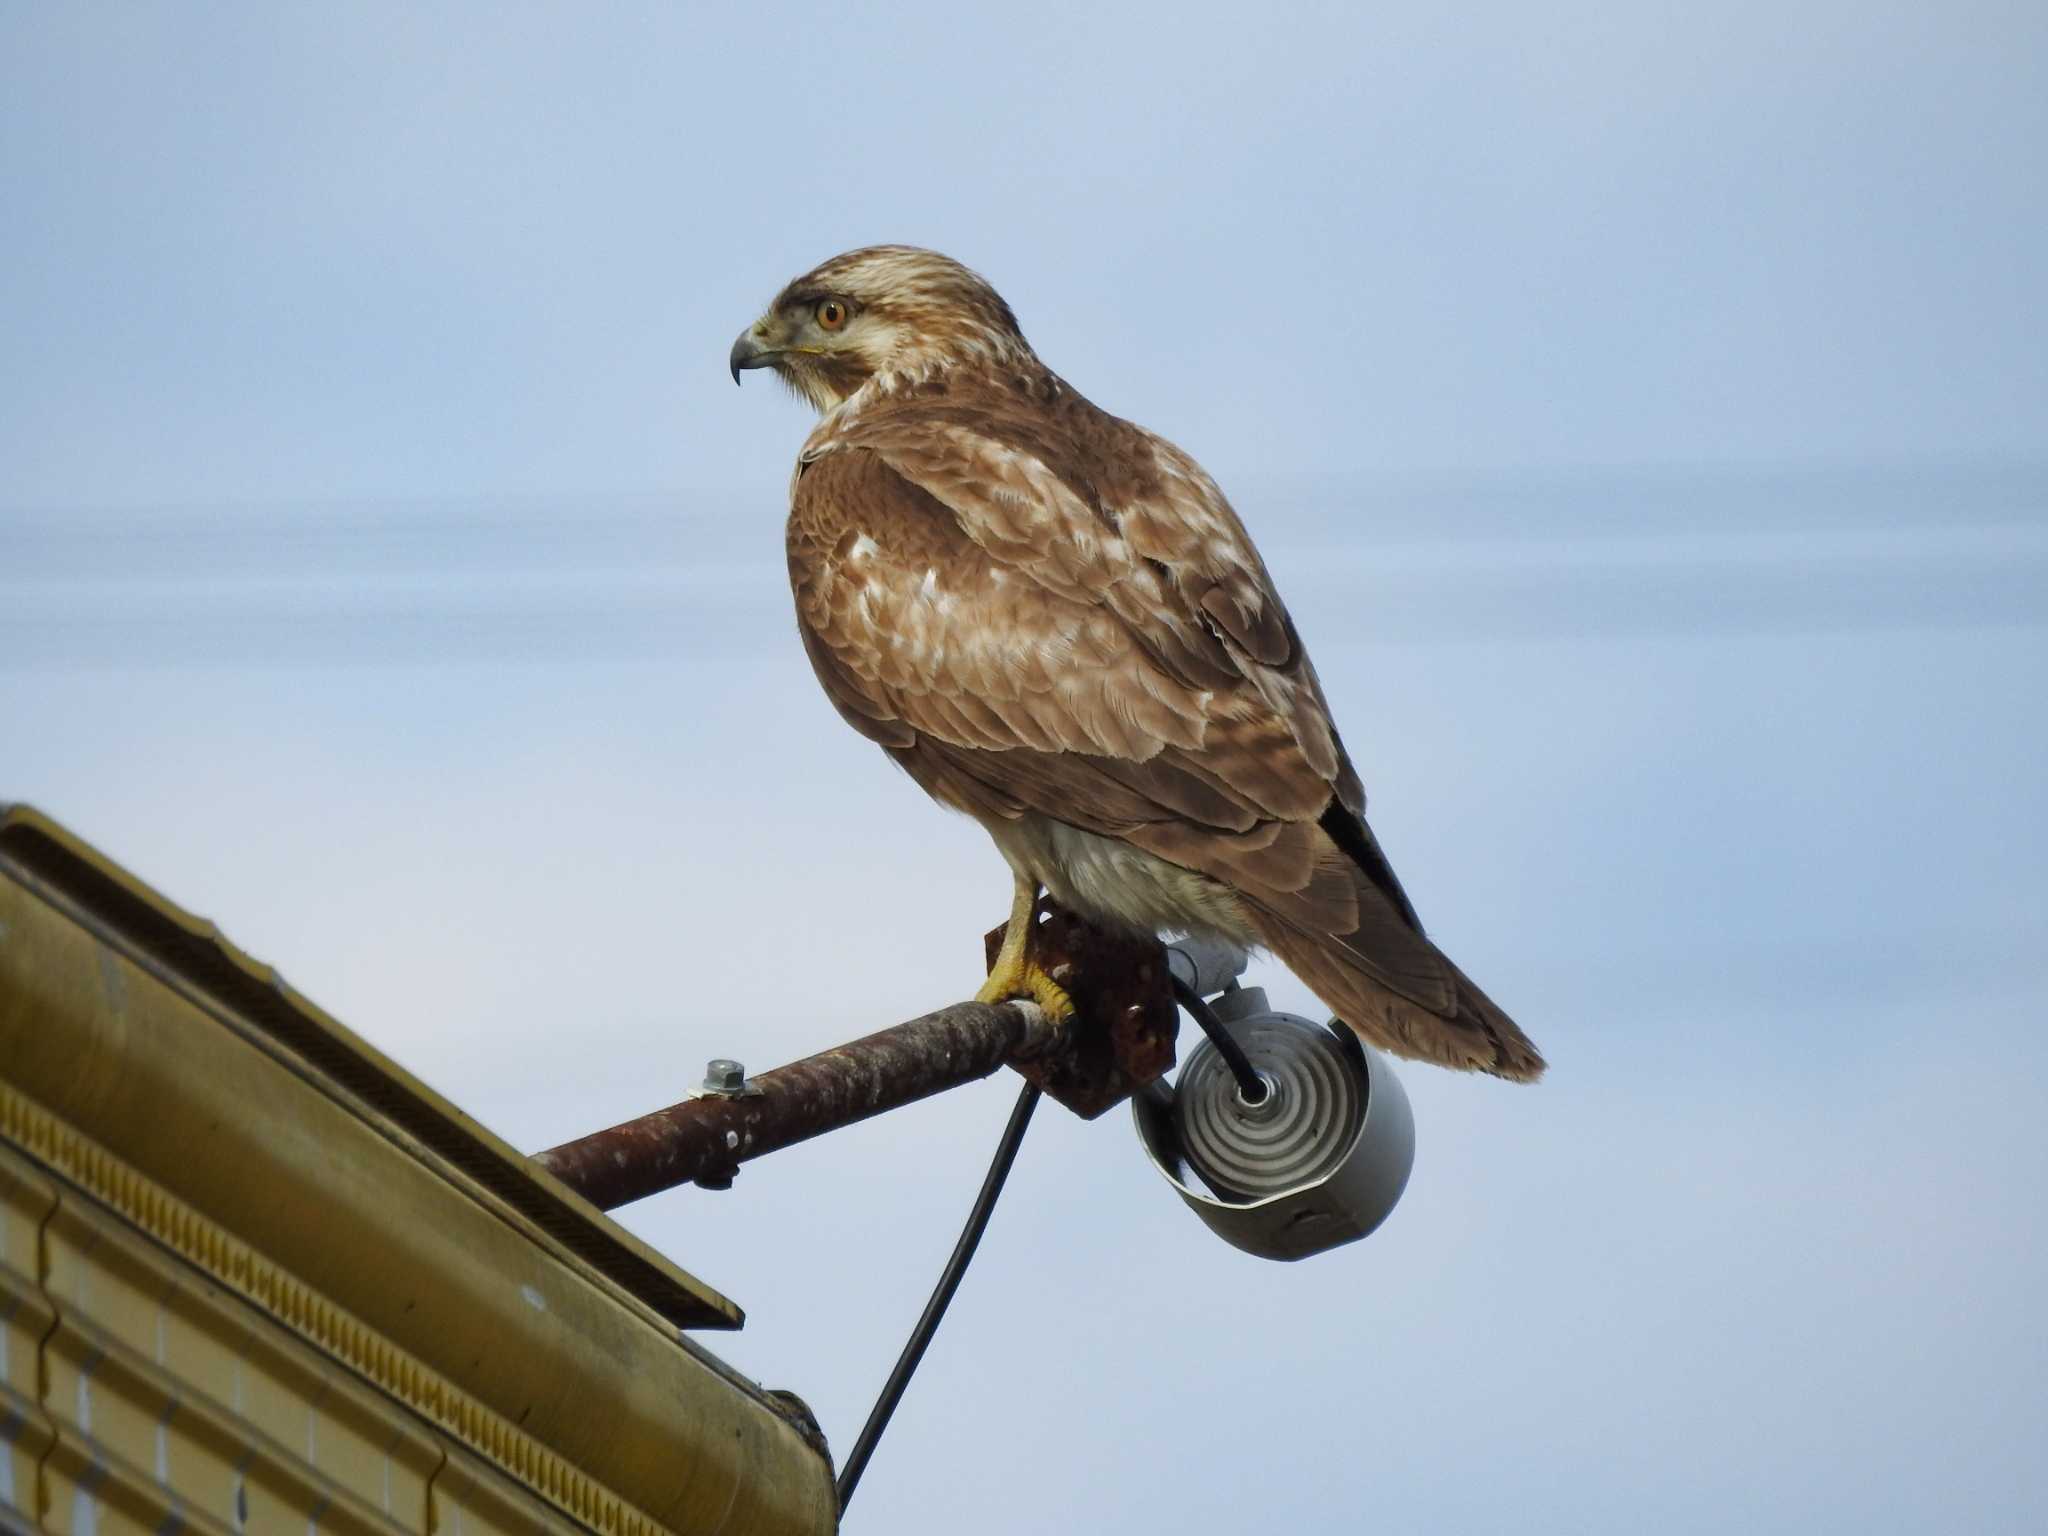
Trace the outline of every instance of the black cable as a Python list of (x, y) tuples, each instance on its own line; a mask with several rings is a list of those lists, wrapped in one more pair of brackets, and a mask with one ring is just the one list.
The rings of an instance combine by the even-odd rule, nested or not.
[(877, 1444), (924, 1353), (980, 1241), (1041, 1094), (1038, 1086), (1027, 1081), (1019, 1094), (965, 1226), (928, 1301), (837, 1478), (837, 1495), (842, 1516)]
[(1239, 1093), (1247, 1104), (1257, 1104), (1264, 1101), (1268, 1090), (1265, 1080), (1258, 1074), (1244, 1050), (1196, 990), (1178, 975), (1172, 975), (1172, 981), (1177, 1001), (1196, 1021), (1223, 1059), (1237, 1082)]

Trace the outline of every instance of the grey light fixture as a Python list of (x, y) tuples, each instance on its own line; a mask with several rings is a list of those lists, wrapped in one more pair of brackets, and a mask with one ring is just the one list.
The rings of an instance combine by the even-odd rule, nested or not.
[(1230, 969), (1204, 953), (1185, 968), (1200, 976), (1203, 989), (1221, 985), (1209, 1007), (1250, 1059), (1268, 1090), (1263, 1100), (1250, 1103), (1214, 1045), (1202, 1038), (1170, 1088), (1162, 1081), (1132, 1100), (1135, 1123), (1148, 1155), (1190, 1208), (1218, 1235), (1247, 1253), (1291, 1261), (1363, 1238), (1378, 1227), (1397, 1203), (1413, 1166), (1414, 1126), (1408, 1099), (1389, 1063), (1347, 1029), (1272, 1010), (1263, 989), (1237, 986)]

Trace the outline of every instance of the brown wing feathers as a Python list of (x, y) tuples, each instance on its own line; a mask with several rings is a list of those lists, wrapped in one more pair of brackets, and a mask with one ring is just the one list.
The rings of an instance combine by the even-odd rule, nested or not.
[(801, 631), (819, 678), (845, 719), (887, 748), (933, 796), (985, 819), (1036, 812), (1133, 845), (1228, 886), (1269, 948), (1363, 1036), (1399, 1053), (1524, 1079), (1540, 1073), (1542, 1061), (1520, 1030), (1430, 943), (1362, 816), (1363, 801), (1298, 638), (1242, 528), (1205, 475), (1175, 450), (1057, 387), (1020, 403), (1017, 391), (901, 406), (847, 426), (809, 453), (793, 491), (788, 547)]

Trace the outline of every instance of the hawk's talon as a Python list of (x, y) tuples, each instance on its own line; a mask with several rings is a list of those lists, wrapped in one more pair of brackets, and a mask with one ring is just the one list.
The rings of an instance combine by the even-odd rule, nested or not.
[(975, 1001), (988, 1004), (1024, 999), (1036, 1003), (1054, 1027), (1065, 1024), (1076, 1013), (1070, 995), (1031, 957), (1031, 941), (1038, 922), (1038, 885), (1020, 876), (1015, 879), (1011, 912), (998, 952), (990, 967), (988, 978), (975, 997)]
[(975, 995), (975, 1001), (988, 1004), (996, 1004), (1009, 1001), (1032, 1001), (1041, 1009), (1051, 1024), (1063, 1025), (1074, 1016), (1075, 1006), (1070, 996), (1051, 975), (1024, 956), (1010, 966), (999, 965)]

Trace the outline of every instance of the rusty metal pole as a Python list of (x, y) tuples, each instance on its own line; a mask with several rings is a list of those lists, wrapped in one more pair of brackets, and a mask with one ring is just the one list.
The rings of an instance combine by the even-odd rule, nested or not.
[(1033, 1005), (962, 1003), (766, 1072), (747, 1081), (740, 1092), (709, 1092), (536, 1154), (533, 1160), (600, 1209), (608, 1210), (685, 1183), (727, 1185), (742, 1162), (991, 1074), (1031, 1042), (1044, 1021)]
[[(1034, 919), (1033, 956), (1073, 997), (1076, 1015), (1055, 1032), (1032, 1003), (960, 1003), (740, 1082), (737, 1063), (715, 1061), (703, 1092), (674, 1105), (534, 1155), (534, 1161), (593, 1204), (607, 1210), (684, 1183), (725, 1187), (742, 1162), (988, 1075), (1007, 1063), (1068, 1109), (1094, 1119), (1171, 1068), (1178, 1020), (1166, 954), (1156, 940), (1105, 933), (1045, 901)], [(998, 928), (983, 939), (991, 961), (1004, 933)]]

